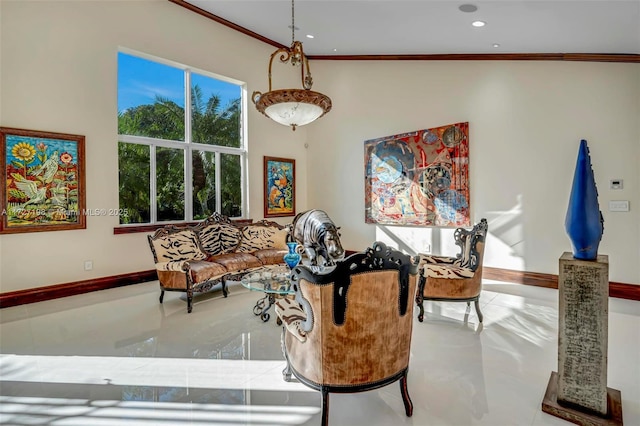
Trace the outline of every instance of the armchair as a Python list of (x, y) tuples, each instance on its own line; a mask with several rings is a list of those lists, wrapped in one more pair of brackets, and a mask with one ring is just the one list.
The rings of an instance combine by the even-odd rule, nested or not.
[(435, 256), (420, 254), (420, 276), (418, 282), (418, 293), (415, 301), (419, 307), (418, 321), (422, 322), (424, 317), (423, 300), (442, 301), (467, 301), (467, 310), (473, 300), (479, 321), (484, 321), (479, 305), (479, 299), (482, 286), (482, 266), (485, 240), (488, 227), (487, 222), (484, 218), (470, 230), (459, 228), (454, 232), (455, 244), (461, 247), (461, 252), (455, 257)]
[(303, 384), (322, 393), (322, 426), (327, 425), (329, 416), (329, 393), (352, 393), (376, 389), (399, 380), (406, 416), (412, 416), (413, 407), (407, 388), (407, 379), (413, 319), (413, 302), (416, 290), (418, 263), (409, 256), (388, 247), (383, 243), (375, 242), (373, 247), (337, 262), (335, 266), (322, 269), (297, 266), (292, 272), (292, 280), (295, 291), (295, 299), (280, 299), (276, 304), (276, 311), (283, 323), (282, 344), (287, 366), (283, 373), (285, 380), (290, 380), (292, 374)]

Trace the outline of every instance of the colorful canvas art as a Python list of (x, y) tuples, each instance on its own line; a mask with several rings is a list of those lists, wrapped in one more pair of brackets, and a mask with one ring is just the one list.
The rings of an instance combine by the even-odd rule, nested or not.
[(0, 233), (13, 233), (77, 229), (86, 227), (84, 212), (85, 208), (84, 177), (84, 136), (6, 128), (0, 128), (2, 157), (1, 161), (3, 186), (2, 197), (2, 220), (0, 224)]
[(469, 163), (469, 123), (465, 122), (365, 141), (365, 223), (414, 226), (471, 227), (470, 216)]
[(295, 215), (295, 159), (290, 159), (264, 156), (264, 217), (283, 217)]

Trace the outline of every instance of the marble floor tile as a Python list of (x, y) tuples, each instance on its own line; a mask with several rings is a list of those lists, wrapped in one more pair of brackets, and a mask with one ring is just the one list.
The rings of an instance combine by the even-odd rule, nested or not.
[[(219, 290), (196, 297), (192, 314), (186, 314), (186, 299), (178, 293), (166, 293), (163, 305), (158, 303), (159, 289), (156, 281), (0, 310), (0, 425), (117, 425), (251, 425), (320, 425), (321, 394), (297, 382), (283, 382), (281, 372), (285, 365), (280, 345), (281, 328), (273, 320), (263, 322), (251, 312), (260, 295), (233, 284), (226, 299)], [(406, 418), (398, 382), (371, 392), (330, 395), (330, 424), (340, 426), (417, 425), (516, 425), (561, 426), (569, 423), (540, 411), (550, 372), (557, 369), (558, 290), (486, 280), (480, 302), (485, 321), (479, 323), (473, 304), (468, 311), (465, 303), (425, 302), (425, 322), (414, 322), (408, 386), (414, 405), (414, 417)], [(640, 302), (610, 298), (608, 385), (622, 392), (625, 425), (640, 425)]]

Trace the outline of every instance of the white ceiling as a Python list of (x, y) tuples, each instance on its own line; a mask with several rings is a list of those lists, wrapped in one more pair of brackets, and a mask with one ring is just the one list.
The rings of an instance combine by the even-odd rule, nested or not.
[[(444, 0), (296, 0), (295, 8), (296, 39), (302, 41), (307, 55), (477, 54), (544, 53), (640, 54), (640, 0), (560, 0), (556, 1), (534, 0), (525, 1), (513, 0), (484, 1)], [(186, 0), (191, 4), (285, 46), (291, 45), (291, 0)], [(468, 14), (459, 10), (461, 4), (477, 5), (477, 11)], [(470, 23), (475, 20), (486, 21), (486, 26), (476, 29)], [(315, 38), (307, 39), (306, 34), (312, 34)], [(493, 43), (501, 45), (494, 49)]]

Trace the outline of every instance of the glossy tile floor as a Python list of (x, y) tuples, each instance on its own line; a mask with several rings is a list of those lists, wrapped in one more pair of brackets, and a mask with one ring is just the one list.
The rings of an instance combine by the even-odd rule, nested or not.
[[(260, 295), (233, 284), (226, 300), (219, 291), (197, 297), (192, 314), (187, 314), (185, 298), (178, 293), (166, 293), (164, 305), (158, 304), (158, 284), (152, 282), (0, 310), (0, 423), (7, 425), (234, 425), (320, 425), (320, 394), (297, 383), (285, 383), (281, 375), (284, 363), (280, 347), (280, 329), (272, 319), (264, 324), (251, 310)], [(570, 424), (540, 411), (550, 373), (557, 369), (557, 291), (485, 280), (481, 303), (485, 319), (481, 327), (473, 310), (465, 317), (465, 303), (427, 303), (425, 323), (415, 321), (408, 386), (415, 407), (413, 418), (406, 418), (397, 382), (378, 390), (355, 394), (332, 394), (330, 398), (330, 423), (337, 426), (374, 425), (564, 425)], [(608, 386), (622, 391), (624, 425), (640, 425), (640, 302), (611, 298), (609, 306), (609, 353)]]

